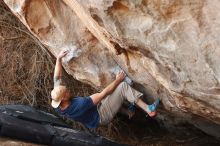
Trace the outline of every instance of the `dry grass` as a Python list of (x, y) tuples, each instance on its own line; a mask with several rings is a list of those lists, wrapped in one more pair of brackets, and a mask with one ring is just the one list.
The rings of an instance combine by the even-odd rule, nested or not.
[[(33, 106), (39, 104), (44, 104), (48, 102), (49, 93), (47, 92), (52, 88), (51, 84), (52, 82), (50, 78), (51, 74), (53, 71), (53, 65), (52, 58), (50, 55), (38, 41), (37, 39), (33, 37), (21, 23), (18, 23), (18, 20), (7, 10), (3, 4), (1, 4), (0, 11), (0, 63), (1, 61), (0, 67), (1, 71), (0, 82), (1, 80), (0, 88), (1, 92), (0, 96), (2, 100), (1, 99), (1, 104), (19, 103), (24, 104), (28, 104)], [(37, 98), (41, 98), (45, 100), (35, 99)]]

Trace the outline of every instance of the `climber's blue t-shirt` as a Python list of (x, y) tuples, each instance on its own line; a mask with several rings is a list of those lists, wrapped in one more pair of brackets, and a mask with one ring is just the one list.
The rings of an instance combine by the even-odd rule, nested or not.
[(72, 99), (70, 104), (66, 109), (62, 111), (59, 107), (55, 109), (61, 116), (65, 116), (66, 117), (82, 123), (87, 127), (90, 128), (95, 128), (98, 126), (100, 118), (99, 115), (97, 108), (96, 104), (95, 106), (90, 96), (87, 97), (75, 97)]

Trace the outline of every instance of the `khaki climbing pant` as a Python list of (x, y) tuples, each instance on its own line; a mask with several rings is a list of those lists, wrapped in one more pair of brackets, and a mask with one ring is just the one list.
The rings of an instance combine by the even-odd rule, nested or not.
[(117, 113), (120, 109), (122, 105), (125, 100), (129, 101), (131, 103), (136, 103), (139, 98), (144, 94), (134, 89), (129, 85), (125, 82), (121, 82), (116, 88), (113, 92), (113, 93), (105, 97), (98, 106), (98, 111), (100, 116), (100, 120), (99, 124), (101, 125), (105, 125), (112, 121), (112, 120)]

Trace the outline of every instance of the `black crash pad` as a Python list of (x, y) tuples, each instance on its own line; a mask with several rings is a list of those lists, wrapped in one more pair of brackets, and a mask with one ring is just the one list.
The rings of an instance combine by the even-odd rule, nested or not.
[(11, 116), (16, 117), (19, 119), (27, 120), (28, 121), (32, 121), (34, 122), (48, 124), (56, 126), (69, 127), (67, 124), (62, 121), (57, 117), (53, 115), (36, 109), (30, 106), (26, 105), (3, 105), (5, 106), (0, 106), (0, 113), (3, 113)]
[(0, 136), (3, 136), (31, 142), (48, 145), (57, 146), (63, 145), (68, 146), (120, 146), (122, 145), (105, 138), (104, 137), (83, 132), (72, 129), (60, 119), (53, 115), (36, 109), (30, 106), (22, 105), (4, 105), (0, 107)]

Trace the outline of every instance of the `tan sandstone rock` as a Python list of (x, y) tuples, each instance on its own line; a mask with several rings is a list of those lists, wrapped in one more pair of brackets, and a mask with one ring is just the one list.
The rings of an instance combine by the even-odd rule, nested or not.
[[(44, 45), (48, 48), (50, 52), (56, 56), (61, 49), (70, 49), (76, 46), (75, 53), (75, 57), (68, 62), (64, 64), (66, 71), (78, 80), (89, 84), (98, 89), (102, 89), (114, 79), (114, 72), (119, 68), (123, 68), (130, 78), (142, 86), (142, 88), (149, 97), (160, 97), (163, 105), (167, 111), (193, 122), (194, 117), (202, 117), (215, 123), (220, 125), (220, 28), (220, 0), (154, 0), (78, 0), (84, 11), (95, 20), (98, 26), (90, 24), (91, 29), (99, 27), (104, 33), (97, 35), (95, 31), (91, 33), (87, 28), (89, 26), (83, 22), (69, 6), (61, 0), (4, 0), (11, 10)], [(105, 36), (111, 44), (106, 45), (101, 35)], [(78, 15), (83, 13), (78, 11)]]

